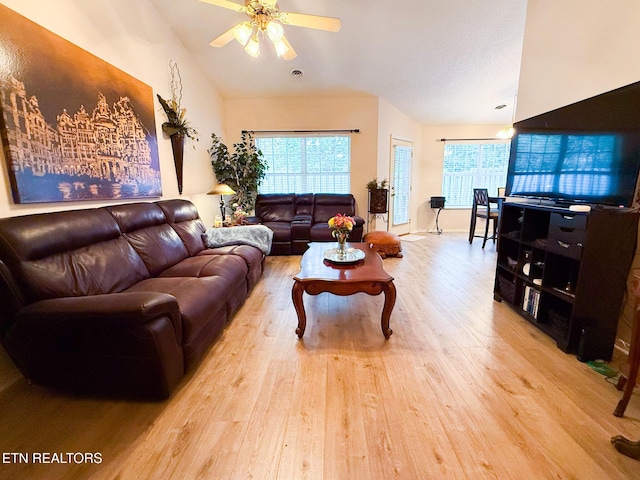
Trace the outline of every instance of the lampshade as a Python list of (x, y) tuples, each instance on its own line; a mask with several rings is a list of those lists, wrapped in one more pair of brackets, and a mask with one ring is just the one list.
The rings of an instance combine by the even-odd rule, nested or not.
[(271, 21), (267, 25), (266, 30), (269, 37), (274, 43), (278, 40), (282, 38), (284, 31), (282, 25), (279, 23)]
[(259, 42), (257, 36), (258, 35), (254, 35), (248, 42), (245, 47), (244, 50), (250, 55), (254, 57), (258, 57), (259, 55)]
[(232, 195), (236, 193), (236, 192), (227, 185), (222, 183), (220, 183), (215, 185), (212, 189), (212, 190), (207, 193), (209, 195)]
[[(515, 135), (515, 130), (513, 125), (515, 121), (515, 115), (517, 99), (517, 93), (514, 95), (514, 99), (512, 109), (512, 115), (511, 124), (506, 125), (501, 129), (497, 132), (496, 137), (500, 139), (510, 139)], [(496, 107), (497, 111), (499, 109), (506, 108), (507, 104), (503, 104)]]
[(243, 22), (236, 26), (233, 30), (233, 36), (241, 45), (245, 46), (251, 37), (253, 32), (252, 25), (248, 22)]
[(275, 40), (272, 40), (274, 46), (278, 57), (280, 57), (286, 53), (289, 49), (289, 47), (281, 40), (283, 39), (279, 39)]
[(512, 138), (515, 132), (514, 127), (511, 125), (505, 125), (498, 133), (497, 131), (496, 137), (502, 139), (508, 139)]

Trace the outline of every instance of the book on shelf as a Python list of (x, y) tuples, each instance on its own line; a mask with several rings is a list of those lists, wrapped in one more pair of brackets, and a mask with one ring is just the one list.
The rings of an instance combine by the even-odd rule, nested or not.
[(540, 296), (540, 291), (530, 286), (526, 286), (524, 290), (524, 295), (522, 309), (530, 315), (535, 318), (537, 318)]

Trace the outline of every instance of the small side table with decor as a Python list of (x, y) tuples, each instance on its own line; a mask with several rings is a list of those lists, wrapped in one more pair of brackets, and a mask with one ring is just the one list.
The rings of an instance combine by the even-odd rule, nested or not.
[(435, 234), (439, 235), (443, 233), (442, 229), (439, 226), (439, 216), (441, 211), (445, 205), (445, 196), (432, 196), (430, 199), (430, 205), (431, 209), (435, 211), (435, 229), (430, 230), (429, 233)]
[(370, 224), (376, 219), (380, 219), (385, 222), (387, 232), (389, 229), (389, 190), (385, 188), (377, 188), (375, 189), (369, 189), (368, 204), (367, 233), (370, 229)]

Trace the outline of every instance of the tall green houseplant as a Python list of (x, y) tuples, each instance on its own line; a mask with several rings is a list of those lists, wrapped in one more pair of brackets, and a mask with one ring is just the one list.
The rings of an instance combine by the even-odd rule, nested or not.
[(263, 158), (261, 150), (257, 150), (253, 136), (250, 132), (243, 131), (240, 142), (233, 145), (234, 150), (231, 154), (227, 147), (215, 133), (212, 134), (212, 145), (208, 151), (217, 181), (229, 185), (236, 193), (232, 200), (237, 203), (245, 210), (253, 210), (258, 189), (266, 173), (267, 165)]

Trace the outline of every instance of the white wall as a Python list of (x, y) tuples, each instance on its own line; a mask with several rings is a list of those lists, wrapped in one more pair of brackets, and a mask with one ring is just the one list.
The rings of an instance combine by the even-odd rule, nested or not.
[(359, 129), (360, 133), (351, 135), (351, 191), (355, 197), (357, 205), (357, 213), (365, 218), (367, 209), (367, 192), (365, 183), (376, 175), (377, 138), (378, 132), (378, 99), (372, 96), (358, 96), (356, 97), (315, 97), (247, 99), (229, 99), (225, 101), (225, 123), (228, 136), (222, 139), (230, 149), (232, 144), (239, 141), (242, 130), (274, 130), (278, 131), (309, 130)]
[(640, 56), (637, 49), (640, 44), (640, 29), (637, 24), (640, 17), (640, 2), (636, 0), (529, 0), (527, 11), (516, 116), (516, 120), (521, 120), (640, 80)]
[[(222, 133), (222, 101), (190, 55), (172, 34), (171, 30), (149, 0), (128, 1), (124, 0), (3, 0), (3, 4), (149, 85), (165, 98), (170, 97), (168, 63), (170, 59), (178, 63), (183, 79), (183, 104), (188, 110), (187, 114), (193, 125), (200, 133), (200, 139), (194, 151), (187, 143), (185, 150), (184, 186), (182, 198), (190, 199), (197, 205), (203, 220), (213, 222), (214, 201), (204, 194), (215, 181), (207, 152), (211, 130)], [(90, 208), (106, 204), (106, 202), (87, 202), (17, 205), (12, 202), (4, 156), (0, 153), (0, 217), (74, 208)], [(164, 199), (179, 197), (169, 138), (163, 138), (160, 126), (164, 120), (164, 115), (157, 101), (156, 124)], [(0, 348), (0, 391), (21, 376), (1, 348)]]
[[(200, 142), (194, 144), (195, 150), (187, 143), (185, 148), (184, 185), (182, 197), (195, 202), (204, 220), (213, 219), (213, 201), (204, 194), (215, 182), (206, 150), (209, 144), (210, 130), (222, 131), (222, 101), (191, 55), (187, 52), (149, 0), (137, 0), (133, 2), (125, 0), (91, 1), (81, 0), (2, 0), (4, 5), (147, 84), (152, 87), (156, 107), (156, 123), (163, 192), (163, 198), (179, 198), (170, 140), (163, 136), (160, 126), (166, 117), (155, 97), (156, 92), (165, 98), (170, 97), (168, 64), (171, 59), (178, 63), (183, 80), (183, 106), (187, 108), (187, 117), (200, 133)], [(1, 169), (0, 182), (0, 217), (74, 208), (88, 208), (103, 205), (108, 202), (79, 202), (15, 205), (12, 201), (4, 156), (0, 154)]]

